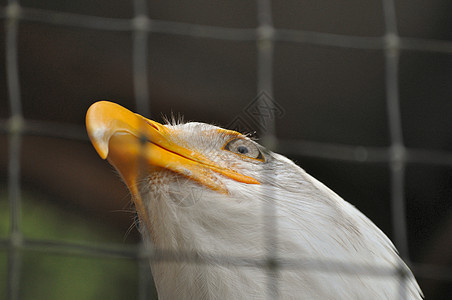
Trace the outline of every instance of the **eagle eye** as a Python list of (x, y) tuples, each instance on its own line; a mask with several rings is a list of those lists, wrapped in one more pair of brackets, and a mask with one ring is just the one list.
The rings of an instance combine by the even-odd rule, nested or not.
[(253, 142), (249, 140), (241, 138), (235, 138), (226, 143), (226, 145), (222, 148), (224, 149), (239, 155), (258, 160), (264, 161), (264, 158), (261, 151), (259, 149), (257, 145)]

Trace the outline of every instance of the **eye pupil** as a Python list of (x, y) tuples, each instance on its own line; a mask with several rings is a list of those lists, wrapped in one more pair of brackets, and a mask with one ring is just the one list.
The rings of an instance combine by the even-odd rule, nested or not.
[(242, 146), (238, 146), (237, 149), (237, 151), (242, 154), (245, 154), (249, 152), (247, 147), (240, 145)]

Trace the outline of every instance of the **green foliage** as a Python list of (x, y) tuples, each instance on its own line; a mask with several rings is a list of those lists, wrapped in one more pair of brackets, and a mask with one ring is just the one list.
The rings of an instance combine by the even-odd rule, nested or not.
[[(138, 267), (136, 261), (127, 259), (105, 258), (48, 253), (44, 251), (22, 250), (21, 255), (20, 298), (25, 299), (132, 299), (136, 298), (138, 277)], [(106, 225), (69, 211), (60, 209), (44, 201), (39, 201), (37, 197), (28, 193), (22, 193), (22, 205), (21, 228), (26, 239), (42, 239), (56, 241), (75, 242), (81, 244), (124, 243), (124, 233), (114, 232)], [(9, 206), (5, 189), (0, 189), (0, 239), (7, 238), (9, 230)], [(7, 249), (0, 247), (0, 299), (6, 299), (7, 267)]]

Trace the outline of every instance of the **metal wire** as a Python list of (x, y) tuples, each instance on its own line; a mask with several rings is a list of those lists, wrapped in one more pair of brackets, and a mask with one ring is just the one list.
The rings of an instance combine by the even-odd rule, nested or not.
[(10, 106), (11, 116), (9, 120), (8, 151), (8, 188), (10, 211), (10, 226), (8, 254), (8, 272), (7, 295), (10, 300), (19, 299), (20, 276), (21, 254), (19, 250), (22, 244), (21, 221), (21, 192), (20, 169), (20, 158), (22, 139), (22, 111), (18, 71), (17, 48), (18, 22), (18, 17), (20, 10), (19, 3), (15, 1), (10, 1), (7, 7), (6, 12), (7, 17), (6, 24), (6, 60), (8, 93)]
[[(405, 147), (403, 142), (402, 125), (400, 106), (398, 77), (399, 69), (399, 61), (400, 49), (395, 8), (395, 4), (393, 0), (383, 0), (383, 11), (385, 27), (385, 39), (386, 45), (384, 53), (385, 55), (385, 70), (386, 102), (391, 145), (390, 147), (391, 193), (391, 202), (392, 224), (394, 235), (394, 242), (399, 251), (400, 256), (409, 264), (408, 244), (405, 205), (405, 168), (406, 164), (405, 159)], [(398, 297), (400, 299), (406, 299), (408, 282), (405, 274), (401, 274), (402, 278), (400, 282)]]
[[(271, 6), (271, 0), (259, 0), (257, 4), (258, 33), (257, 46), (257, 91), (258, 95), (267, 95), (273, 100), (273, 65), (274, 43), (273, 39), (274, 31)], [(275, 203), (271, 202), (262, 206), (262, 216), (264, 219), (264, 225), (263, 232), (265, 244), (267, 260), (266, 264), (267, 276), (267, 299), (277, 299), (279, 294), (279, 271), (280, 267), (278, 261), (278, 228)], [(263, 145), (269, 149), (273, 149), (276, 144), (273, 101), (265, 101), (266, 97), (259, 97), (257, 103), (259, 116), (258, 120), (261, 130), (261, 140)], [(268, 192), (275, 193), (275, 189)], [(271, 200), (275, 197), (269, 197)]]
[[(134, 11), (135, 17), (133, 21), (134, 28), (133, 35), (133, 77), (135, 100), (137, 112), (143, 115), (150, 115), (150, 104), (148, 80), (148, 61), (147, 57), (148, 53), (148, 30), (151, 22), (147, 15), (147, 5), (145, 0), (134, 0)], [(144, 258), (138, 259), (139, 270), (138, 300), (144, 300), (149, 299), (151, 293), (148, 291), (153, 287), (152, 282), (152, 274), (151, 276), (149, 261)], [(144, 242), (142, 239), (140, 246), (140, 250), (145, 249)]]
[[(22, 7), (19, 18), (21, 22), (29, 22), (40, 23), (58, 26), (64, 26), (89, 29), (111, 31), (134, 31), (134, 19), (130, 19), (109, 18), (54, 11), (50, 11), (32, 8)], [(254, 28), (229, 28), (159, 20), (150, 20), (145, 27), (145, 31), (154, 33), (176, 35), (181, 35), (190, 37), (247, 42), (252, 42), (257, 40), (259, 36), (258, 29)], [(301, 43), (333, 47), (382, 50), (385, 48), (385, 37), (370, 37), (335, 34), (302, 30), (294, 30), (288, 29), (274, 28), (274, 42), (282, 42)], [(450, 54), (452, 53), (452, 41), (445, 41), (406, 37), (399, 37), (399, 49), (408, 51), (431, 52)], [(0, 12), (0, 19), (7, 19), (6, 9)]]
[[(303, 140), (278, 140), (275, 134), (275, 120), (272, 107), (261, 108), (261, 124), (264, 144), (281, 152), (325, 159), (389, 164), (391, 171), (391, 198), (394, 239), (402, 257), (406, 260), (414, 272), (423, 276), (437, 279), (452, 280), (452, 271), (448, 268), (433, 265), (412, 263), (409, 259), (406, 223), (404, 186), (406, 165), (411, 162), (432, 165), (452, 166), (452, 153), (404, 147), (400, 106), (398, 76), (399, 56), (401, 51), (414, 51), (452, 54), (452, 42), (400, 37), (397, 30), (397, 19), (393, 0), (382, 0), (385, 29), (385, 35), (380, 37), (366, 37), (274, 28), (272, 22), (271, 0), (257, 0), (258, 28), (228, 28), (149, 19), (145, 0), (134, 0), (134, 17), (130, 19), (107, 18), (21, 7), (19, 1), (11, 0), (0, 13), (0, 18), (6, 23), (6, 66), (10, 119), (0, 121), (0, 133), (8, 134), (8, 189), (10, 208), (10, 233), (8, 239), (0, 239), (0, 248), (8, 248), (8, 299), (19, 299), (20, 280), (21, 250), (46, 251), (51, 253), (99, 257), (112, 257), (139, 261), (140, 283), (138, 299), (147, 299), (149, 276), (148, 260), (159, 260), (182, 261), (190, 263), (202, 263), (194, 253), (173, 252), (160, 249), (145, 251), (141, 245), (134, 247), (107, 245), (100, 247), (91, 247), (68, 243), (40, 240), (31, 240), (22, 238), (20, 217), (21, 211), (20, 151), (22, 135), (36, 135), (81, 140), (87, 140), (83, 127), (60, 123), (56, 126), (50, 122), (23, 119), (22, 113), (17, 55), (18, 22), (29, 22), (107, 31), (130, 32), (133, 36), (133, 80), (136, 106), (138, 113), (150, 115), (150, 102), (148, 80), (148, 34), (160, 34), (179, 35), (195, 38), (204, 38), (240, 42), (254, 42), (257, 46), (257, 92), (265, 91), (273, 99), (273, 51), (275, 43), (282, 42), (311, 44), (332, 47), (382, 50), (385, 56), (386, 104), (391, 143), (389, 148), (369, 147), (320, 143)], [(303, 267), (321, 270), (323, 266), (341, 263), (329, 261), (317, 261), (307, 265), (306, 260), (288, 261), (278, 257), (276, 248), (277, 228), (271, 218), (267, 225), (267, 242), (269, 246), (268, 260), (264, 262), (254, 259), (218, 255), (214, 261), (220, 264), (267, 268), (269, 272), (268, 296), (273, 299), (278, 297), (278, 269)], [(373, 276), (396, 276), (395, 271), (372, 269)], [(274, 208), (270, 207), (265, 215), (274, 215)], [(345, 273), (351, 263), (342, 266)], [(405, 289), (401, 283), (401, 298)]]

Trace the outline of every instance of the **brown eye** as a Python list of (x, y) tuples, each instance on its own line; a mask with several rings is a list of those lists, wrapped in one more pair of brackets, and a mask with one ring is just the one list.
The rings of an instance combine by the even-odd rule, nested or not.
[(236, 138), (228, 142), (224, 147), (224, 149), (232, 152), (238, 154), (251, 158), (260, 160), (264, 160), (263, 156), (257, 145), (252, 142), (252, 141), (240, 138)]

